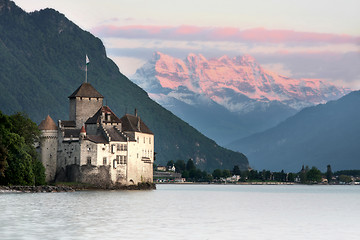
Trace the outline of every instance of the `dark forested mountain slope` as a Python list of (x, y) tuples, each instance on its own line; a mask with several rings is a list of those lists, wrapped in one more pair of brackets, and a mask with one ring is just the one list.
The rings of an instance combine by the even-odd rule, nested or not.
[(63, 14), (51, 9), (47, 9), (30, 13), (26, 13), (12, 2), (7, 0), (0, 0), (0, 106), (0, 110), (8, 114), (20, 111), (27, 113), (32, 119), (38, 123), (49, 113), (53, 119), (68, 119), (68, 96), (85, 80), (85, 53), (90, 57), (90, 63), (88, 70), (88, 80), (105, 98), (105, 102), (120, 116), (137, 108), (139, 114), (154, 133), (156, 141), (155, 145), (157, 164), (164, 164), (167, 160), (187, 159), (192, 158), (199, 168), (211, 170), (217, 168), (232, 168), (235, 164), (244, 169), (248, 164), (246, 157), (242, 154), (225, 149), (219, 146), (213, 141), (207, 138), (195, 129), (150, 99), (146, 92), (130, 81), (119, 70), (112, 60), (107, 58), (104, 46), (100, 40), (88, 32), (84, 31), (66, 18)]

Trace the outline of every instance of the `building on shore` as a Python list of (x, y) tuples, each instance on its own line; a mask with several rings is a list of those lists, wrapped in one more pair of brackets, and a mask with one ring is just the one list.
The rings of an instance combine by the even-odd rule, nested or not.
[(69, 96), (69, 103), (70, 107), (69, 120), (59, 120), (57, 125), (49, 115), (39, 125), (42, 134), (40, 140), (39, 149), (41, 160), (45, 168), (47, 182), (58, 181), (64, 181), (79, 182), (106, 186), (115, 184), (130, 185), (145, 182), (153, 182), (154, 142), (154, 135), (140, 118), (135, 110), (134, 115), (126, 114), (120, 119), (108, 106), (103, 105), (103, 96), (89, 83), (85, 82)]

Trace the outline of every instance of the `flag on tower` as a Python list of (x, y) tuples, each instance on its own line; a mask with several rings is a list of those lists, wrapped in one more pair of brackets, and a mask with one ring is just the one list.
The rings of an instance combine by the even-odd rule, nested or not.
[(86, 56), (86, 64), (87, 66), (90, 62), (90, 61), (87, 55)]

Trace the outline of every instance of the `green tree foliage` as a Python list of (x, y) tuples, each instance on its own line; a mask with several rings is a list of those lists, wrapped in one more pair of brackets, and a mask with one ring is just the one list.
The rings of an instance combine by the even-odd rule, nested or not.
[(339, 182), (346, 183), (350, 183), (352, 180), (350, 176), (346, 175), (343, 175), (343, 174), (338, 177)]
[(328, 183), (331, 183), (332, 181), (333, 174), (331, 169), (331, 165), (327, 165), (327, 168), (326, 177), (328, 181)]
[(231, 176), (231, 172), (229, 170), (225, 169), (222, 171), (222, 177), (227, 178)]
[(26, 115), (18, 113), (11, 116), (4, 115), (0, 110), (0, 184), (7, 185), (39, 185), (45, 183), (45, 170), (42, 164), (38, 159), (38, 157), (34, 147), (34, 141), (38, 139), (40, 133), (37, 128), (36, 124), (31, 121)]
[(182, 160), (177, 160), (175, 163), (176, 172), (181, 173), (186, 170), (186, 165), (184, 161)]
[(168, 161), (166, 166), (169, 167), (173, 167), (171, 166), (175, 165), (173, 160), (169, 161)]
[(220, 169), (215, 169), (212, 174), (213, 178), (216, 179), (220, 179), (222, 176), (222, 170)]
[(306, 173), (307, 181), (308, 181), (312, 183), (317, 183), (321, 182), (322, 176), (321, 171), (315, 167), (314, 166)]
[(342, 171), (337, 171), (333, 174), (338, 176), (340, 175), (344, 175), (356, 177), (360, 177), (360, 170), (340, 170)]
[(305, 165), (303, 165), (301, 170), (299, 174), (301, 184), (302, 183), (303, 184), (307, 183), (307, 175), (308, 167), (307, 165), (305, 169), (304, 166)]
[(238, 165), (235, 165), (233, 168), (232, 174), (235, 175), (241, 175), (241, 171)]
[(189, 171), (196, 170), (196, 167), (192, 159), (189, 159), (187, 162), (186, 166), (186, 170)]
[(261, 174), (262, 180), (264, 181), (268, 181), (273, 180), (272, 176), (273, 177), (272, 173), (268, 170), (263, 170)]
[(288, 182), (294, 182), (295, 180), (295, 175), (292, 173), (288, 173)]

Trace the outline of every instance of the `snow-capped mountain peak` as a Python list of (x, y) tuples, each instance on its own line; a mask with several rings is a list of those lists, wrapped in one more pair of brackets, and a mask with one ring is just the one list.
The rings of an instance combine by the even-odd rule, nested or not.
[(232, 59), (225, 55), (217, 59), (206, 59), (203, 55), (191, 53), (183, 60), (155, 51), (153, 59), (146, 64), (136, 72), (132, 79), (147, 91), (153, 94), (155, 89), (157, 91), (162, 88), (162, 94), (172, 92), (172, 97), (176, 96), (176, 93), (180, 87), (188, 89), (191, 92), (205, 96), (223, 106), (233, 112), (239, 112), (246, 111), (246, 105), (238, 100), (244, 96), (248, 99), (263, 102), (278, 101), (290, 107), (298, 110), (306, 106), (314, 105), (320, 103), (339, 98), (349, 91), (343, 88), (337, 87), (318, 79), (296, 79), (283, 76), (264, 69), (257, 63), (255, 58), (249, 55), (239, 56)]

